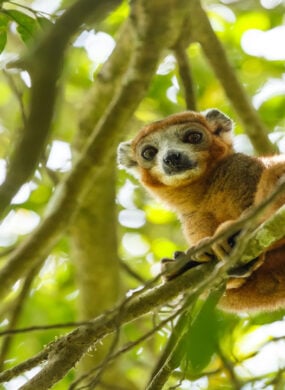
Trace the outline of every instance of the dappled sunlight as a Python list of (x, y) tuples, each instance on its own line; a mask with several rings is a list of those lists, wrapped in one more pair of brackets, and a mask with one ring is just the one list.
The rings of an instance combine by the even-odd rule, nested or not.
[(32, 191), (32, 190), (36, 188), (36, 186), (35, 184), (31, 182), (32, 183), (27, 183), (22, 186), (18, 192), (14, 197), (12, 200), (12, 203), (15, 204), (21, 204), (27, 201), (29, 198)]
[(270, 342), (266, 345), (252, 358), (247, 359), (239, 365), (237, 365), (236, 370), (237, 374), (245, 380), (250, 380), (251, 378), (263, 376), (284, 369), (285, 365), (285, 351), (284, 353), (285, 341), (281, 340), (277, 342)]
[(263, 31), (255, 29), (247, 30), (243, 35), (241, 42), (242, 47), (244, 51), (248, 54), (255, 56), (264, 58), (271, 61), (278, 60), (285, 60), (285, 49), (284, 45), (285, 37), (285, 26), (281, 26), (267, 31)]
[(88, 31), (84, 30), (74, 43), (74, 47), (83, 47), (86, 51), (90, 60), (93, 62), (94, 66), (93, 71), (95, 71), (99, 65), (108, 59), (113, 50), (115, 46), (115, 41), (110, 35), (100, 31), (96, 33), (94, 30)]
[(123, 207), (127, 209), (136, 209), (136, 206), (134, 202), (135, 189), (139, 186), (128, 179), (127, 179), (119, 189), (117, 195), (117, 200), (119, 204)]
[(119, 216), (118, 217), (119, 223), (123, 226), (131, 228), (138, 228), (142, 227), (145, 223), (145, 213), (141, 210), (137, 210), (131, 209), (133, 210), (123, 210), (119, 212)]
[(166, 75), (170, 73), (172, 71), (174, 71), (176, 64), (176, 60), (174, 56), (175, 55), (167, 55), (159, 65), (157, 71), (155, 72), (159, 75)]
[(58, 8), (61, 2), (61, 0), (47, 0), (49, 1), (43, 0), (34, 0), (32, 4), (33, 7), (38, 10), (41, 11), (49, 13), (51, 13), (55, 12)]
[(0, 183), (1, 185), (4, 181), (6, 176), (6, 161), (2, 159), (0, 161)]
[(71, 169), (71, 152), (70, 145), (67, 143), (62, 141), (56, 140), (52, 142), (50, 151), (46, 166), (51, 169), (54, 170), (58, 170), (62, 172), (65, 172)]
[(276, 7), (284, 2), (284, 0), (260, 0), (261, 5), (266, 9), (272, 9)]
[(14, 379), (7, 384), (5, 385), (5, 389), (8, 390), (13, 390), (18, 389), (22, 386), (27, 382), (27, 379), (30, 379), (38, 373), (41, 369), (40, 365), (39, 367), (34, 368), (29, 371), (26, 372), (25, 375), (19, 376), (18, 378)]
[(138, 257), (144, 256), (149, 250), (150, 246), (146, 238), (141, 235), (142, 234), (132, 233), (127, 233), (123, 235), (122, 243), (124, 248), (128, 253), (130, 255)]
[(31, 232), (39, 223), (40, 219), (39, 215), (34, 212), (30, 210), (20, 208), (15, 211), (12, 210), (0, 224), (0, 243), (3, 247), (12, 245), (16, 242), (19, 236), (25, 235)]
[(263, 327), (257, 326), (251, 326), (247, 332), (238, 339), (240, 340), (236, 343), (235, 354), (238, 356), (244, 356), (249, 355), (266, 343), (274, 338), (278, 338), (285, 337), (285, 321), (279, 321), (269, 324), (261, 326)]
[[(279, 95), (283, 97), (284, 99), (285, 91), (285, 72), (280, 79), (269, 78), (269, 80), (263, 85), (255, 96), (253, 96), (253, 103), (256, 109), (260, 108), (261, 105), (271, 98)], [(285, 60), (285, 55), (284, 58)]]

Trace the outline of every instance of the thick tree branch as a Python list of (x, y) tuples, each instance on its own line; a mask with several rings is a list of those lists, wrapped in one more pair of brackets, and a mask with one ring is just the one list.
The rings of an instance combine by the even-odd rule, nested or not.
[(198, 41), (201, 45), (212, 67), (237, 113), (242, 121), (246, 131), (256, 151), (261, 154), (271, 154), (276, 152), (276, 148), (271, 143), (267, 135), (267, 131), (260, 119), (257, 113), (253, 107), (242, 85), (238, 79), (235, 71), (232, 67), (227, 57), (224, 49), (216, 35), (211, 25), (205, 12), (202, 8), (199, 0), (194, 0), (189, 2), (191, 30), (194, 39)]
[[(89, 323), (78, 328), (72, 332), (49, 345), (45, 350), (40, 353), (41, 361), (36, 355), (35, 360), (36, 364), (44, 360), (48, 360), (48, 363), (43, 368), (41, 372), (23, 387), (24, 390), (38, 388), (45, 389), (49, 386), (62, 378), (75, 364), (93, 343), (97, 342), (108, 334), (115, 331), (117, 327), (134, 320), (177, 297), (181, 292), (188, 291), (189, 298), (200, 294), (207, 289), (207, 291), (215, 285), (219, 284), (227, 278), (228, 264), (226, 263), (215, 267), (215, 263), (207, 263), (186, 272), (177, 278), (169, 282), (137, 294), (132, 298), (124, 302), (120, 307), (113, 311), (97, 318)], [(0, 380), (5, 381), (13, 378), (13, 372), (19, 373), (20, 369), (16, 368), (5, 372), (0, 375)], [(285, 226), (285, 205), (276, 214), (281, 226)], [(272, 218), (263, 224), (263, 229), (270, 225), (274, 227)], [(255, 245), (255, 238), (252, 237), (248, 242), (250, 251), (251, 245)], [(264, 240), (261, 240), (259, 250), (261, 250), (262, 243), (265, 244)], [(238, 259), (238, 250), (234, 257), (237, 262)], [(229, 260), (231, 267), (234, 267), (233, 261)], [(261, 229), (257, 229), (257, 233), (260, 234)], [(262, 250), (266, 250), (265, 245)], [(256, 252), (252, 252), (255, 257)], [(244, 255), (246, 258), (247, 250)]]
[(135, 42), (135, 29), (130, 19), (127, 19), (126, 21), (119, 31), (115, 47), (110, 57), (103, 65), (101, 70), (96, 78), (92, 87), (88, 93), (81, 107), (81, 113), (79, 123), (79, 131), (75, 140), (74, 146), (77, 151), (81, 150), (86, 143), (88, 138), (104, 113), (121, 84), (123, 77), (127, 70), (133, 53)]
[[(150, 312), (170, 300), (175, 298), (181, 292), (195, 286), (194, 290), (189, 294), (197, 294), (197, 291), (202, 292), (209, 284), (219, 279), (219, 275), (215, 272), (213, 264), (207, 264), (206, 268), (203, 265), (203, 270), (199, 267), (183, 275), (175, 280), (152, 289), (136, 296), (125, 303), (116, 310), (108, 314), (101, 316), (90, 322), (90, 324), (79, 328), (48, 346), (47, 349), (49, 354), (48, 359), (48, 363), (43, 367), (42, 371), (38, 374), (22, 387), (22, 390), (35, 389), (46, 389), (53, 384), (62, 378), (75, 364), (93, 343), (98, 341), (110, 333), (115, 331), (119, 325), (122, 325)], [(0, 377), (0, 381), (6, 377), (4, 373)]]
[[(71, 242), (71, 257), (76, 267), (76, 283), (79, 289), (79, 301), (78, 312), (81, 320), (90, 320), (115, 305), (119, 298), (120, 284), (120, 276), (117, 252), (117, 241), (116, 226), (117, 210), (115, 202), (116, 176), (116, 170), (115, 161), (111, 161), (99, 170), (94, 173), (94, 177), (90, 176), (90, 189), (81, 200), (79, 209), (75, 218), (68, 231)], [(103, 65), (83, 103), (79, 123), (80, 125), (74, 141), (74, 150), (77, 154), (82, 150), (94, 128), (102, 116), (119, 87), (123, 77), (128, 67), (134, 47), (135, 39), (134, 29), (129, 18), (120, 29), (114, 50), (108, 60)], [(96, 347), (96, 354), (87, 354), (77, 367), (77, 375), (83, 374), (104, 360), (111, 341), (110, 337)], [(133, 388), (122, 374), (119, 361), (118, 363), (110, 366), (104, 365), (108, 370), (104, 374), (104, 380), (113, 383), (117, 377), (122, 377), (121, 386), (127, 389)], [(90, 303), (90, 296), (94, 297), (92, 306)], [(106, 264), (110, 268), (106, 274)]]
[[(165, 326), (169, 322), (175, 319), (183, 310), (182, 307), (165, 319), (160, 322), (150, 330), (134, 341), (127, 343), (117, 351), (113, 353), (108, 357), (108, 361), (100, 363), (99, 365), (95, 367), (87, 373), (79, 378), (70, 386), (69, 390), (75, 390), (78, 384), (87, 378), (92, 378), (93, 374), (98, 370), (102, 368), (102, 366), (107, 365), (125, 353), (141, 343), (155, 335), (155, 333)], [(90, 382), (88, 384), (90, 387)]]
[(242, 254), (240, 262), (241, 264), (245, 264), (262, 253), (265, 248), (272, 246), (275, 242), (280, 240), (285, 237), (285, 204), (270, 218), (267, 220), (251, 233), (248, 239), (247, 247), (245, 253)]
[(16, 65), (23, 67), (29, 71), (32, 83), (30, 99), (30, 104), (28, 116), (20, 135), (20, 138), (12, 154), (8, 167), (7, 176), (5, 181), (0, 188), (0, 214), (3, 213), (13, 197), (19, 189), (29, 178), (34, 171), (40, 158), (49, 135), (53, 115), (57, 92), (57, 81), (61, 72), (62, 64), (66, 48), (71, 38), (85, 20), (89, 20), (91, 16), (97, 22), (103, 19), (107, 13), (119, 5), (122, 0), (107, 0), (103, 1), (83, 0), (78, 0), (58, 19), (54, 26), (50, 29), (46, 35), (42, 37), (32, 51), (22, 58)]

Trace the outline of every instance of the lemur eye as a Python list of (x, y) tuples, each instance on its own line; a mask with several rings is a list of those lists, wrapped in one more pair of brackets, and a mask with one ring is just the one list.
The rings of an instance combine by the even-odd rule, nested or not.
[(183, 138), (183, 142), (193, 144), (198, 144), (202, 142), (203, 136), (201, 132), (197, 131), (190, 131), (186, 132)]
[(142, 151), (141, 156), (142, 154), (142, 156), (145, 160), (150, 161), (154, 158), (157, 153), (158, 150), (155, 147), (151, 146), (146, 146)]

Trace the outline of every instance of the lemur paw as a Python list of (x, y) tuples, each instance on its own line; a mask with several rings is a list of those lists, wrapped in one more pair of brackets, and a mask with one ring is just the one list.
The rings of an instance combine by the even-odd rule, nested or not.
[(208, 262), (214, 259), (215, 259), (215, 254), (212, 247), (209, 247), (206, 251), (204, 250), (197, 250), (195, 253), (196, 247), (199, 245), (206, 245), (210, 242), (211, 238), (212, 237), (206, 237), (199, 241), (197, 246), (195, 246), (192, 246), (190, 249), (187, 253), (190, 251), (192, 252), (194, 249), (194, 254), (190, 256), (192, 257), (194, 261), (199, 262)]
[(200, 265), (200, 263), (192, 260), (187, 261), (187, 263), (180, 267), (179, 266), (179, 261), (182, 261), (183, 257), (186, 256), (185, 252), (180, 251), (176, 251), (173, 255), (174, 259), (164, 258), (161, 261), (161, 271), (163, 275), (164, 280), (168, 281), (173, 279), (182, 274), (188, 270), (198, 265)]
[(222, 260), (226, 257), (230, 255), (233, 249), (236, 244), (236, 240), (240, 233), (240, 231), (236, 233), (235, 233), (229, 237), (223, 238), (225, 239), (218, 240), (212, 245), (212, 249), (217, 259), (221, 261)]
[[(216, 241), (205, 251), (199, 251), (192, 256), (195, 261), (202, 262), (206, 262), (214, 260), (222, 261), (226, 257), (230, 255), (236, 243), (236, 239), (240, 232), (238, 232), (227, 238), (221, 239)], [(207, 237), (199, 241), (198, 245), (206, 245), (212, 241), (213, 237)], [(196, 248), (192, 247), (191, 251)]]

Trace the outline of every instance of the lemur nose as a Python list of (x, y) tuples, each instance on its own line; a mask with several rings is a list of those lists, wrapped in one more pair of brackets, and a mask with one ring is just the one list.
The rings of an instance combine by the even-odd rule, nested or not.
[(174, 167), (181, 164), (182, 160), (182, 155), (180, 152), (174, 151), (176, 152), (172, 151), (171, 153), (171, 151), (163, 158), (163, 162), (168, 166), (172, 166)]

